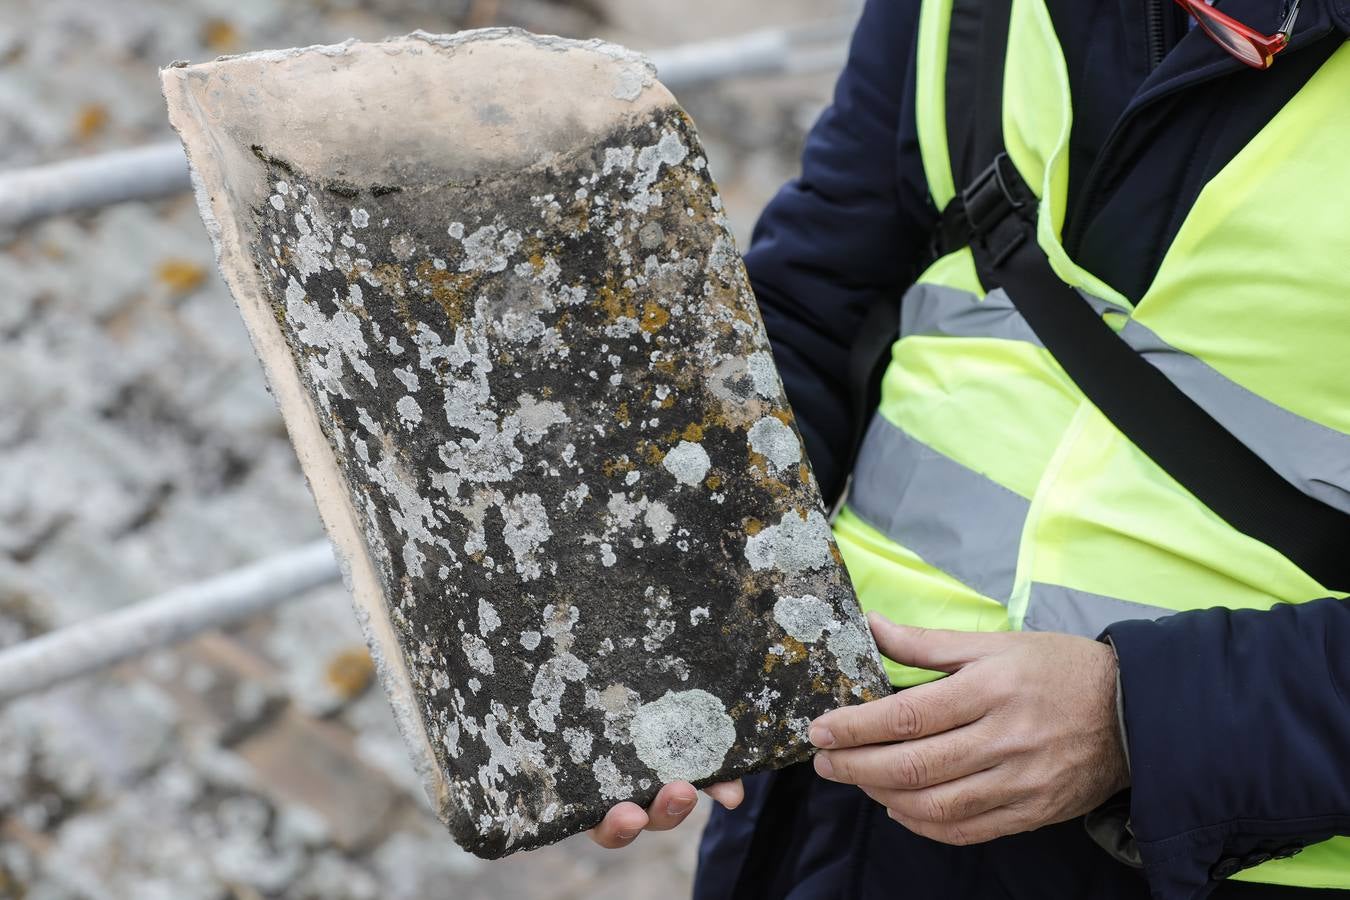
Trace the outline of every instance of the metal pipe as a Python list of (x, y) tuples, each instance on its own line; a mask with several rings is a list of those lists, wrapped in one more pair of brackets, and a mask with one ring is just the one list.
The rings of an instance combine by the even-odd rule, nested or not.
[(174, 195), (190, 189), (186, 160), (181, 145), (175, 141), (17, 170), (0, 174), (0, 231), (13, 229), (48, 217), (97, 208), (129, 200), (146, 201)]
[(801, 74), (830, 70), (840, 67), (845, 59), (846, 40), (854, 24), (853, 17), (843, 17), (799, 26), (765, 29), (733, 37), (692, 43), (649, 52), (649, 57), (656, 66), (661, 82), (673, 91), (730, 78), (780, 74)]
[(0, 650), (0, 702), (93, 673), (157, 648), (178, 643), (210, 630), (260, 614), (297, 597), (311, 589), (336, 581), (340, 574), (329, 543), (324, 539), (210, 579), (171, 591), (133, 605), (40, 636)]
[[(189, 190), (190, 186), (182, 145), (175, 141), (0, 173), (0, 234), (52, 216), (94, 209), (124, 201), (149, 201)], [(854, 22), (850, 17), (801, 26), (761, 30), (740, 36), (681, 45), (649, 53), (665, 86), (678, 91), (729, 78), (783, 74), (803, 74), (837, 69), (844, 61), (844, 41)]]

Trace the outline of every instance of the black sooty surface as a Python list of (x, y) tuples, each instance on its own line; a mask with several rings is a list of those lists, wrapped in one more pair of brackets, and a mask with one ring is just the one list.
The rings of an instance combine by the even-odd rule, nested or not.
[(889, 689), (843, 568), (740, 261), (692, 124), (674, 107), (580, 152), (495, 180), (412, 190), (311, 178), (256, 148), (274, 191), (259, 209), (255, 260), (268, 283), (269, 300), (341, 464), (412, 680), (416, 702), (455, 801), (449, 825), (465, 848), (489, 858), (547, 843), (591, 826), (618, 800), (648, 802), (663, 782), (681, 778), (704, 784), (803, 759), (808, 720), (835, 705), (874, 698)]

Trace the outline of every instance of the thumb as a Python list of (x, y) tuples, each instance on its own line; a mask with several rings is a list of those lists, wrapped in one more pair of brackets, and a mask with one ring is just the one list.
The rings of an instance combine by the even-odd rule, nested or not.
[(975, 660), (998, 651), (1004, 642), (1005, 635), (998, 633), (966, 632), (923, 628), (899, 625), (877, 613), (868, 613), (868, 621), (877, 644), (883, 655), (899, 664), (930, 670), (951, 673), (957, 671)]

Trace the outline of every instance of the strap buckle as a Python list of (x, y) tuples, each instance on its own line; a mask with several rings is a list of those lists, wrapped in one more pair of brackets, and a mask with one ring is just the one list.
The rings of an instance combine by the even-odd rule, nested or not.
[(961, 202), (971, 245), (983, 244), (987, 252), (988, 263), (991, 269), (997, 269), (1035, 233), (1034, 197), (1023, 181), (1006, 152), (1001, 152), (994, 160), (961, 194)]
[[(983, 237), (1008, 216), (1026, 206), (1026, 201), (1016, 196), (1009, 185), (1016, 173), (1006, 152), (1001, 152), (987, 168), (981, 172), (969, 186), (961, 192), (962, 203), (972, 238)], [(1012, 174), (1005, 175), (1005, 165)]]

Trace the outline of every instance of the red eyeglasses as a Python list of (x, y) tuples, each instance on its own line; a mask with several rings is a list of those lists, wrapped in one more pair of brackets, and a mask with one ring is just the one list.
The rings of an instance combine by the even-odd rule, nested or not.
[(1299, 11), (1299, 0), (1293, 0), (1278, 31), (1273, 35), (1265, 35), (1236, 20), (1211, 6), (1203, 0), (1175, 0), (1194, 17), (1201, 28), (1232, 56), (1251, 67), (1264, 70), (1271, 66), (1276, 55), (1286, 48)]

